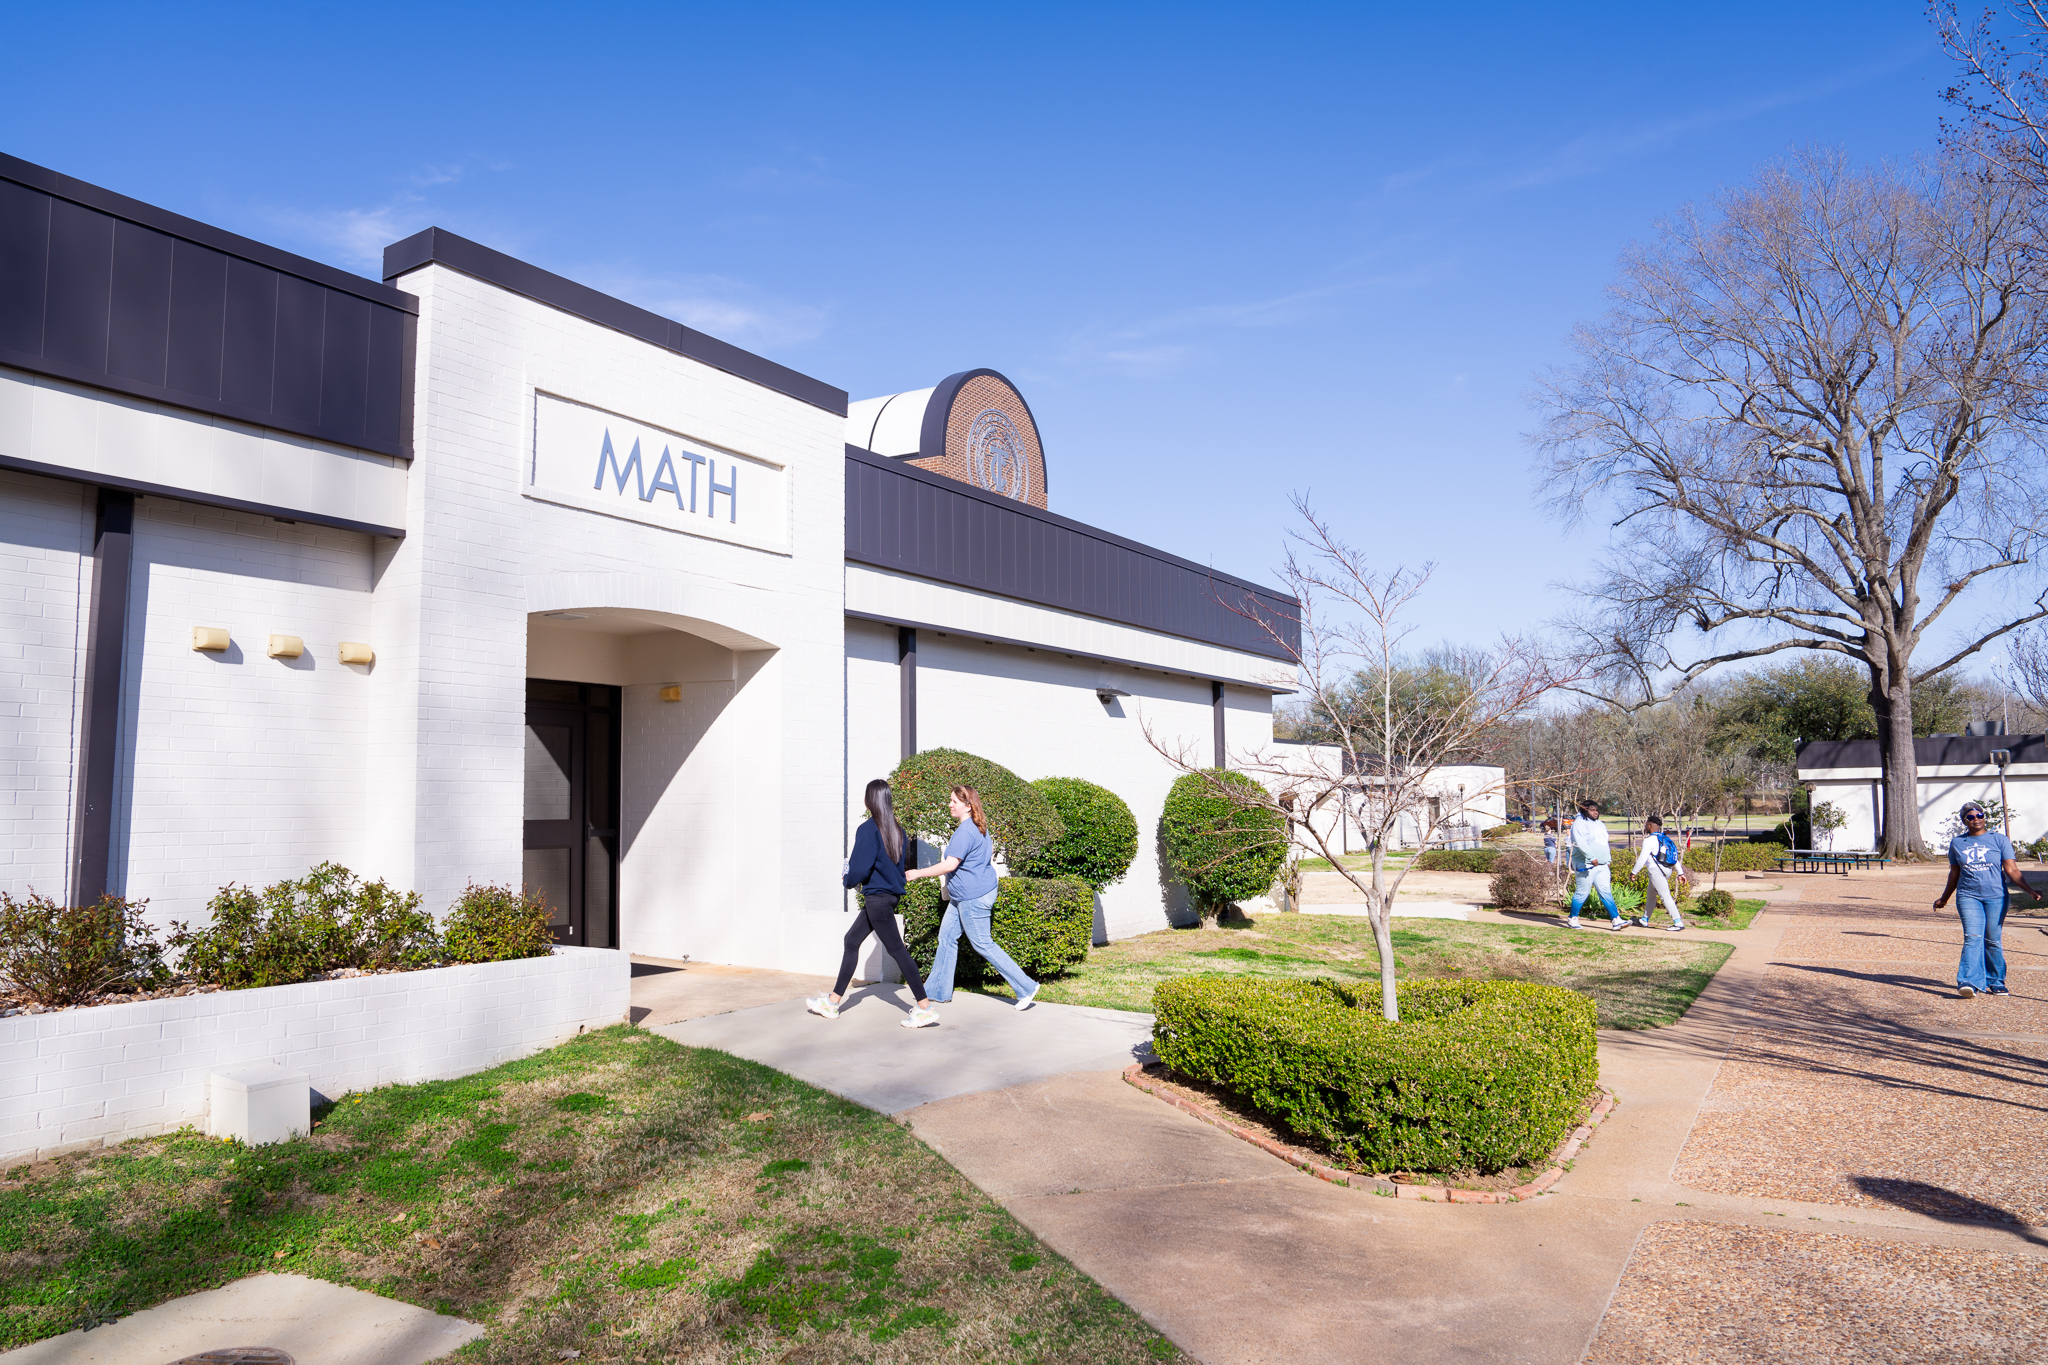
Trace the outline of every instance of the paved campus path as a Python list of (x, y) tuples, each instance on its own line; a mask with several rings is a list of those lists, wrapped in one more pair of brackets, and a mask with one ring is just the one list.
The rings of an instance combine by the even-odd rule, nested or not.
[[(2007, 934), (2012, 998), (1949, 1000), (1960, 933), (1953, 916), (1930, 912), (1939, 870), (1793, 878), (1749, 931), (1726, 935), (1737, 951), (1682, 1022), (1655, 1032), (1601, 1034), (1602, 1080), (1622, 1101), (1552, 1194), (1509, 1207), (1409, 1203), (1325, 1184), (1122, 1083), (1119, 1072), (1144, 1040), (1143, 1017), (1045, 1004), (1019, 1017), (1001, 1002), (963, 995), (939, 1030), (900, 1030), (901, 988), (871, 988), (836, 1022), (815, 1019), (790, 997), (659, 1027), (682, 1043), (727, 1048), (897, 1115), (1042, 1238), (1197, 1357), (1210, 1362), (1634, 1362), (2048, 1360), (2048, 939), (2045, 920), (2014, 919)], [(668, 983), (670, 1010), (687, 1015), (688, 980)], [(722, 999), (745, 998), (745, 985), (725, 980)]]

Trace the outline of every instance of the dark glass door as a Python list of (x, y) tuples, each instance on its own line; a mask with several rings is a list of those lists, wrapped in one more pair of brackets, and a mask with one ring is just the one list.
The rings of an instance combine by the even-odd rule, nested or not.
[(523, 879), (526, 891), (547, 903), (556, 940), (568, 945), (609, 948), (616, 945), (618, 758), (620, 689), (606, 686), (528, 679), (525, 729)]

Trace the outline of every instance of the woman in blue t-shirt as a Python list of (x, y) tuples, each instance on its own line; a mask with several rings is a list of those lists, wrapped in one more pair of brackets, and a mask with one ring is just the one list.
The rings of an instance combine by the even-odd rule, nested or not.
[(950, 791), (949, 810), (958, 823), (939, 864), (906, 872), (907, 881), (948, 874), (947, 891), (950, 901), (942, 920), (933, 967), (927, 979), (930, 1002), (941, 1003), (951, 1001), (959, 938), (963, 932), (976, 951), (999, 972), (1016, 997), (1015, 1009), (1030, 1009), (1039, 987), (995, 942), (991, 933), (992, 912), (999, 886), (992, 864), (993, 850), (979, 793), (972, 787), (956, 786)]
[(1964, 943), (1958, 970), (1958, 997), (1968, 1000), (1981, 991), (1997, 997), (2010, 994), (2005, 984), (2006, 966), (2002, 950), (2002, 926), (2008, 909), (2008, 880), (2040, 902), (2042, 897), (2027, 887), (2018, 870), (2014, 847), (2002, 833), (1989, 830), (1984, 808), (1969, 802), (1959, 812), (1968, 832), (1949, 844), (1950, 872), (1946, 886), (1933, 908), (1942, 910), (1953, 895), (1964, 930)]

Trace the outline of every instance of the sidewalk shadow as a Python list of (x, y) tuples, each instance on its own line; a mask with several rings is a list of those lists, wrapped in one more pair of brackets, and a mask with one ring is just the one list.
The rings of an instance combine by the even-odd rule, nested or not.
[(1944, 1221), (1994, 1225), (2016, 1231), (2019, 1236), (2032, 1244), (2048, 1246), (2048, 1237), (2007, 1210), (1946, 1188), (1912, 1180), (1867, 1176), (1853, 1176), (1850, 1181), (1858, 1190), (1872, 1198), (1905, 1210)]

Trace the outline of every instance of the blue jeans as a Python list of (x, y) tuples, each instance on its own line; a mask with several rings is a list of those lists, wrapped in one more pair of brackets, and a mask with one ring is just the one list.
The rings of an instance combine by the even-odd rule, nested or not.
[(2005, 987), (2006, 965), (2002, 950), (2002, 929), (2010, 897), (2002, 894), (1996, 901), (1957, 894), (1955, 902), (1964, 930), (1964, 943), (1958, 970), (1957, 984), (1981, 991)]
[(1035, 992), (1038, 986), (994, 940), (991, 933), (992, 912), (998, 892), (992, 891), (980, 897), (949, 903), (942, 919), (933, 966), (926, 982), (929, 999), (942, 1003), (952, 1000), (959, 939), (964, 931), (968, 941), (983, 958), (997, 970), (1016, 996), (1021, 999)]
[(1577, 918), (1590, 890), (1594, 891), (1611, 919), (1619, 919), (1619, 912), (1612, 894), (1610, 867), (1603, 864), (1577, 871), (1574, 892), (1570, 904), (1570, 917)]

